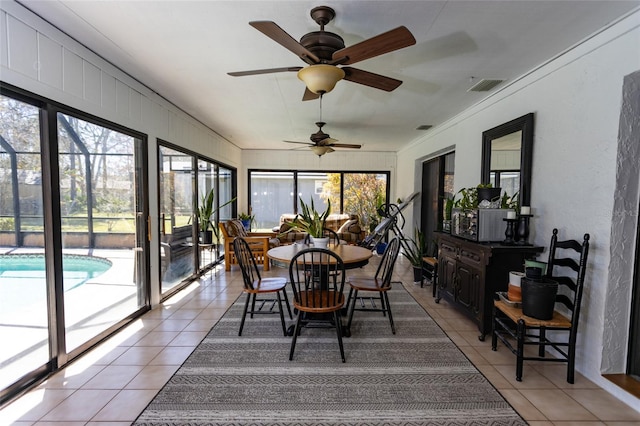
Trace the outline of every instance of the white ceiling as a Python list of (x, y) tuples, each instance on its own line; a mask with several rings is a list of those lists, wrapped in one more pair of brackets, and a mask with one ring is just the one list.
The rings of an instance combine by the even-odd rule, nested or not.
[[(599, 30), (640, 5), (640, 1), (324, 1), (129, 1), (25, 0), (21, 3), (182, 109), (242, 149), (299, 149), (297, 145), (285, 144), (282, 140), (307, 141), (319, 118), (318, 100), (302, 102), (304, 85), (293, 72), (239, 77), (228, 76), (226, 72), (305, 65), (299, 58), (249, 25), (250, 20), (272, 20), (296, 39), (319, 28), (308, 14), (313, 7), (327, 5), (336, 10), (336, 17), (324, 29), (341, 35), (348, 46), (399, 26), (405, 25), (417, 39), (416, 45), (357, 63), (355, 67), (404, 81), (394, 92), (386, 92), (342, 80), (323, 100), (324, 131), (342, 143), (362, 144), (365, 151), (396, 151), (425, 134), (416, 128), (421, 125), (438, 125)], [(507, 80), (486, 94), (466, 91), (482, 78)]]

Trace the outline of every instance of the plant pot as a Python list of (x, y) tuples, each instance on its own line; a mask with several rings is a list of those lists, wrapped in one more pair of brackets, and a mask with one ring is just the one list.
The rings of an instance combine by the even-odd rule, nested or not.
[(328, 246), (329, 238), (327, 237), (310, 237), (310, 240), (314, 247), (319, 248), (327, 248)]
[(245, 230), (248, 232), (250, 231), (251, 220), (249, 219), (241, 219), (242, 224)]
[(421, 283), (423, 279), (423, 274), (422, 265), (418, 266), (415, 266), (414, 264), (413, 269), (414, 279), (414, 283)]
[(451, 231), (451, 220), (443, 220), (442, 225), (442, 231), (446, 233), (450, 233)]
[(380, 255), (384, 254), (384, 252), (387, 246), (387, 243), (381, 242), (380, 242), (376, 245), (375, 250), (376, 248), (376, 253)]
[(478, 202), (485, 200), (491, 201), (495, 201), (500, 198), (501, 192), (501, 188), (477, 188), (477, 196)]
[(537, 280), (526, 278), (522, 278), (521, 282), (522, 302), (522, 308), (524, 315), (542, 320), (547, 320), (552, 319), (553, 315), (558, 286), (557, 282), (548, 278), (542, 278)]
[(204, 244), (212, 244), (213, 240), (213, 231), (209, 230), (208, 231), (200, 232), (200, 239), (203, 245)]

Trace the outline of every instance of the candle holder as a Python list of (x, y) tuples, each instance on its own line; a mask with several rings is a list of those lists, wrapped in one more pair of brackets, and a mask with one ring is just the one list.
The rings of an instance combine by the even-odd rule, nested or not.
[(505, 232), (505, 240), (501, 243), (504, 245), (511, 245), (515, 244), (516, 230), (516, 224), (518, 221), (517, 217), (516, 219), (503, 218), (503, 221), (507, 222), (507, 226)]
[(515, 238), (516, 244), (521, 245), (528, 245), (529, 229), (529, 219), (534, 216), (530, 214), (524, 214), (526, 215), (520, 214), (517, 220), (518, 224)]

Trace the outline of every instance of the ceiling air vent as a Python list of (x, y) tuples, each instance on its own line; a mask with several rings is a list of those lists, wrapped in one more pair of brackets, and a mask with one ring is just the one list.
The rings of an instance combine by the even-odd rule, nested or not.
[(499, 79), (482, 79), (466, 91), (471, 92), (484, 92), (488, 91), (492, 89), (504, 81)]
[(427, 130), (433, 127), (432, 125), (421, 125), (417, 127), (416, 130)]

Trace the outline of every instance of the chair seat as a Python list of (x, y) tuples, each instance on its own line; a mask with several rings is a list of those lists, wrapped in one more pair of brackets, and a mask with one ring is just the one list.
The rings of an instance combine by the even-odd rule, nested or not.
[(501, 311), (515, 323), (522, 319), (527, 327), (533, 327), (564, 328), (571, 328), (571, 321), (565, 316), (554, 310), (552, 319), (548, 320), (542, 320), (524, 315), (522, 309), (519, 307), (510, 306), (501, 300), (494, 301), (494, 306)]
[(358, 277), (349, 278), (349, 285), (353, 288), (357, 290), (366, 291), (375, 291), (380, 292), (389, 290), (392, 286), (383, 286), (383, 280), (378, 278)]
[(245, 291), (249, 293), (264, 293), (275, 292), (283, 290), (286, 286), (287, 282), (285, 278), (271, 277), (258, 279), (253, 281), (253, 289), (246, 289)]
[(320, 292), (316, 291), (304, 292), (305, 291), (299, 293), (299, 302), (294, 299), (294, 307), (303, 312), (316, 313), (324, 313), (338, 311), (343, 307), (345, 300), (343, 293), (336, 297), (334, 291), (324, 291)]

